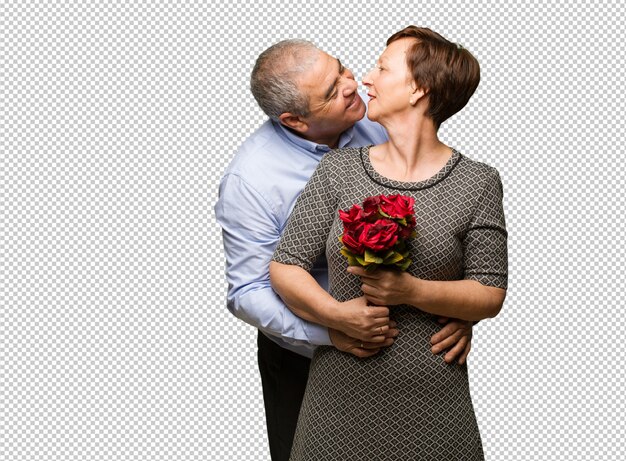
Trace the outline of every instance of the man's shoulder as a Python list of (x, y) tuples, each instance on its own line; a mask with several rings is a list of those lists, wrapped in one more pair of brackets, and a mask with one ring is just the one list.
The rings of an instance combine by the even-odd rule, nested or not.
[(224, 176), (236, 175), (249, 181), (258, 181), (265, 182), (265, 175), (273, 175), (297, 161), (297, 149), (286, 141), (272, 122), (268, 120), (244, 140), (242, 144), (236, 149), (234, 156), (224, 172)]
[(282, 210), (289, 210), (292, 203), (301, 191), (319, 162), (319, 157), (308, 155), (304, 149), (292, 143), (277, 124), (268, 121), (248, 137), (239, 147), (230, 163), (226, 169), (220, 183), (221, 194), (239, 194), (241, 189), (246, 189), (251, 193), (261, 197), (278, 213)]
[(276, 151), (276, 146), (281, 143), (280, 137), (274, 128), (271, 121), (269, 119), (247, 137), (237, 149), (233, 158), (225, 173), (233, 173), (238, 172), (242, 167), (246, 169), (256, 164), (262, 164), (267, 161), (267, 156)]

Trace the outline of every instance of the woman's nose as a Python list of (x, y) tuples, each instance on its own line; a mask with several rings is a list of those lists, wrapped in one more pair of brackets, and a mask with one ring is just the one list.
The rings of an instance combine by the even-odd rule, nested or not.
[(362, 79), (362, 83), (366, 86), (368, 86), (372, 84), (371, 75), (371, 71), (370, 71), (366, 73)]

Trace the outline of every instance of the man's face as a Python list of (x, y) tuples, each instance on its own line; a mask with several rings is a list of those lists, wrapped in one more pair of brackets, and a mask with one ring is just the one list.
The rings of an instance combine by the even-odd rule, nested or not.
[(319, 51), (317, 58), (312, 68), (298, 80), (298, 86), (309, 98), (309, 105), (310, 115), (301, 118), (308, 124), (307, 138), (317, 142), (326, 143), (330, 139), (337, 139), (341, 133), (352, 126), (364, 116), (366, 107), (357, 91), (358, 85), (351, 71), (345, 68), (338, 59), (332, 57), (326, 53)]

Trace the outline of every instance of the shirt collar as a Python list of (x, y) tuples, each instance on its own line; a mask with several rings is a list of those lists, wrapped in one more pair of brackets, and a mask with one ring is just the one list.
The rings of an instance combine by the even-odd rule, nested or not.
[[(331, 150), (329, 146), (324, 144), (320, 144), (310, 141), (299, 136), (294, 133), (279, 122), (272, 120), (272, 123), (277, 131), (283, 135), (290, 142), (312, 153), (323, 155)], [(338, 147), (345, 147), (352, 139), (354, 135), (354, 125), (341, 134), (338, 143)]]

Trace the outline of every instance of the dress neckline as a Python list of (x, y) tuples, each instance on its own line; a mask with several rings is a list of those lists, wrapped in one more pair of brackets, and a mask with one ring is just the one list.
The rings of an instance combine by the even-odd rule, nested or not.
[(381, 185), (395, 189), (404, 190), (422, 190), (433, 186), (445, 179), (453, 170), (462, 158), (462, 154), (452, 147), (452, 154), (444, 166), (439, 171), (429, 178), (415, 182), (406, 182), (390, 179), (378, 173), (374, 168), (370, 160), (370, 148), (374, 145), (367, 145), (359, 149), (359, 151), (363, 167), (368, 176), (375, 182)]

